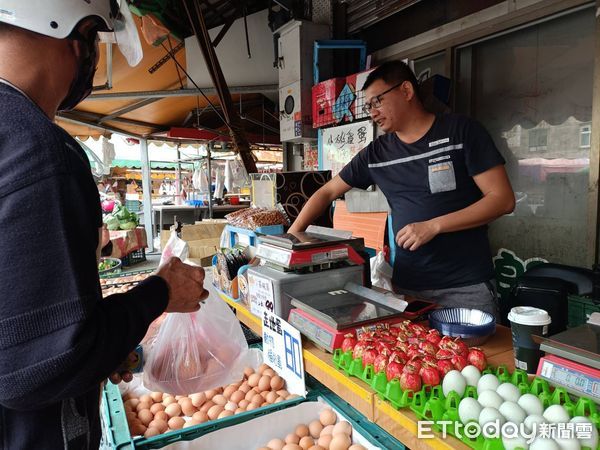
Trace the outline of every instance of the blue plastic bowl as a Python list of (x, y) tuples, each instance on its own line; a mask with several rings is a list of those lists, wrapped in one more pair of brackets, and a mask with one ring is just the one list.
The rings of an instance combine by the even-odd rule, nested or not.
[(477, 309), (459, 308), (445, 308), (433, 311), (429, 315), (429, 321), (430, 327), (436, 329), (443, 335), (454, 337), (461, 337), (466, 344), (470, 346), (483, 344), (490, 336), (494, 334), (496, 327), (496, 322), (495, 317), (491, 314)]

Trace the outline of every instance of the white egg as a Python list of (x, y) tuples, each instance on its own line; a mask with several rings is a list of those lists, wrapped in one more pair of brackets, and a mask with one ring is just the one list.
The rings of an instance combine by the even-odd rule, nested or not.
[(518, 448), (525, 450), (529, 450), (529, 445), (524, 437), (520, 436), (516, 436), (511, 438), (503, 437), (502, 438), (502, 442), (504, 446), (505, 450), (514, 450)]
[(560, 448), (556, 442), (552, 439), (546, 438), (542, 438), (538, 437), (529, 445), (529, 450), (560, 450)]
[(536, 428), (536, 431), (540, 423), (547, 423), (543, 416), (535, 414), (531, 414), (525, 419), (524, 423), (528, 430), (530, 431), (534, 431), (534, 423)]
[(514, 402), (505, 401), (500, 407), (499, 411), (507, 420), (507, 422), (511, 422), (517, 425), (523, 423), (527, 415), (523, 409)]
[(468, 365), (462, 369), (461, 374), (465, 377), (468, 386), (474, 386), (476, 387), (481, 376), (479, 369), (472, 365)]
[(520, 391), (517, 387), (510, 383), (501, 383), (496, 390), (496, 391), (505, 401), (509, 401), (515, 403), (517, 403), (521, 395)]
[(491, 374), (483, 374), (479, 380), (477, 386), (477, 393), (479, 394), (484, 391), (489, 390), (497, 391), (496, 390), (500, 384), (498, 379), (495, 375)]
[(443, 394), (446, 396), (452, 391), (457, 392), (461, 398), (464, 394), (466, 387), (466, 380), (464, 376), (457, 370), (452, 370), (446, 374), (443, 380), (442, 385)]
[(459, 405), (458, 410), (459, 417), (462, 423), (465, 424), (470, 421), (478, 421), (482, 408), (480, 404), (474, 399), (470, 397), (466, 397), (460, 401)]
[(553, 423), (562, 423), (569, 422), (570, 418), (567, 412), (563, 406), (559, 405), (551, 405), (544, 411), (543, 416), (548, 422)]
[(479, 418), (479, 422), (480, 426), (482, 426), (487, 423), (494, 422), (498, 421), (499, 426), (502, 426), (506, 421), (504, 417), (497, 409), (490, 407), (486, 407), (481, 410)]
[(561, 450), (579, 450), (581, 449), (581, 445), (579, 441), (575, 438), (562, 438), (556, 437), (555, 440)]
[(499, 409), (501, 405), (504, 401), (499, 394), (492, 390), (487, 390), (482, 392), (478, 396), (478, 400), (480, 404), (484, 407), (489, 407)]
[(591, 424), (591, 427), (586, 427), (586, 431), (591, 430), (591, 434), (590, 438), (580, 438), (579, 441), (582, 446), (589, 447), (593, 449), (597, 449), (599, 438), (598, 430), (597, 429), (588, 418), (581, 416), (576, 416), (570, 420), (570, 423), (586, 423)]
[(525, 410), (528, 415), (533, 415), (542, 416), (544, 408), (542, 404), (538, 397), (532, 394), (527, 393), (522, 395), (518, 400), (518, 405)]

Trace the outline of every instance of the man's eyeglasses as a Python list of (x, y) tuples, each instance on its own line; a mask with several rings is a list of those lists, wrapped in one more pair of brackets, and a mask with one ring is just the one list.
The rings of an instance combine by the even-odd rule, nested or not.
[(369, 114), (372, 108), (376, 108), (377, 109), (381, 107), (381, 101), (383, 96), (391, 91), (396, 88), (402, 85), (406, 80), (404, 80), (381, 93), (376, 96), (372, 97), (371, 102), (366, 102), (362, 108), (364, 113)]

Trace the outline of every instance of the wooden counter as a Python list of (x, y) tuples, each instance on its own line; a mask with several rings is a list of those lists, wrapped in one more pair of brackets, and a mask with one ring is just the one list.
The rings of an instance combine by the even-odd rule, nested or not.
[[(389, 402), (380, 399), (372, 388), (358, 378), (348, 377), (334, 366), (332, 360), (332, 356), (304, 338), (303, 343), (303, 353), (305, 370), (323, 384), (341, 397), (359, 411), (367, 418), (381, 427), (405, 445), (411, 449), (454, 449), (469, 450), (466, 445), (452, 437), (427, 439), (417, 439), (417, 418), (414, 413), (407, 408), (395, 410)], [(514, 367), (510, 329), (502, 326), (497, 326), (496, 334), (490, 338), (488, 342), (481, 346), (485, 353), (489, 363), (493, 365), (506, 364), (512, 371)], [(236, 314), (239, 320), (260, 336), (262, 333), (262, 324), (260, 319), (252, 314), (243, 304), (236, 302), (220, 292), (220, 297), (236, 310)]]

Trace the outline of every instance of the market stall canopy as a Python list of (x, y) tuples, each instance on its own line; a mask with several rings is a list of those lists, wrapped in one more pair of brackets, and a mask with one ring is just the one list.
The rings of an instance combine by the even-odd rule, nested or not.
[[(57, 122), (72, 135), (84, 138), (89, 136), (96, 137), (112, 132), (141, 137), (172, 139), (181, 136), (173, 134), (172, 129), (202, 130), (203, 134), (183, 133), (183, 138), (201, 140), (227, 140), (229, 132), (219, 116), (220, 106), (213, 87), (209, 80), (196, 81), (201, 90), (196, 89), (184, 73), (188, 65), (186, 59), (188, 53), (184, 39), (192, 34), (184, 15), (178, 15), (177, 8), (180, 2), (159, 0), (131, 2), (134, 15), (142, 43), (144, 58), (138, 66), (131, 68), (119, 52), (101, 43), (100, 59), (94, 82), (95, 92), (73, 111), (60, 113)], [(222, 54), (219, 47), (231, 51), (231, 43), (226, 45), (228, 39), (236, 41), (235, 46), (248, 59), (246, 47), (239, 39), (240, 33), (245, 36), (245, 24), (261, 24), (260, 34), (270, 33), (267, 10), (269, 0), (199, 0), (220, 60), (225, 61), (224, 74), (227, 80), (226, 61), (243, 64), (238, 55)], [(234, 102), (238, 105), (247, 132), (253, 143), (278, 142), (278, 112), (274, 101), (277, 90), (276, 78), (271, 83), (245, 85), (228, 83)], [(273, 57), (273, 46), (264, 47), (263, 42), (256, 43), (256, 31), (249, 28), (248, 41), (253, 59), (268, 56), (271, 61)], [(149, 44), (143, 37), (143, 27), (148, 38), (148, 20), (152, 20), (150, 27), (163, 24), (170, 32), (169, 37), (156, 45)], [(239, 79), (239, 73), (233, 74)]]

